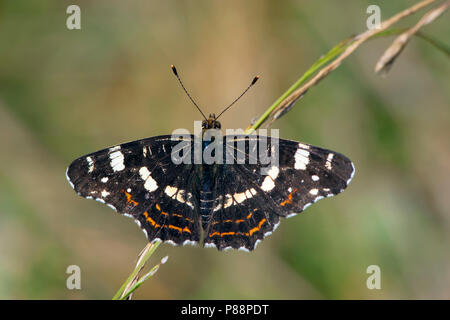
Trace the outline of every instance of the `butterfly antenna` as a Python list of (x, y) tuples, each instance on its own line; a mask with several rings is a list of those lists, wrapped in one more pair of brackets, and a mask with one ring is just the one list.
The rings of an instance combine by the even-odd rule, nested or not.
[(178, 81), (185, 92), (191, 101), (196, 107), (202, 115), (203, 116), (206, 121), (207, 119), (206, 117), (197, 104), (193, 99), (185, 87), (181, 79), (178, 74), (177, 70), (174, 65), (171, 65), (171, 68)]
[(260, 77), (259, 76), (255, 76), (249, 86), (245, 89), (241, 95), (240, 95), (227, 107), (216, 117), (216, 120), (227, 110), (237, 102), (252, 86), (257, 82)]

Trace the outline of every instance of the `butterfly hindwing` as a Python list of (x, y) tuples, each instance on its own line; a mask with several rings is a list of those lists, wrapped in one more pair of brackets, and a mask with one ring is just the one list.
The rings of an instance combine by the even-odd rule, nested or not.
[(196, 178), (196, 174), (192, 165), (180, 166), (177, 171), (180, 175), (164, 182), (172, 181), (158, 191), (150, 206), (143, 213), (137, 216), (146, 232), (149, 240), (159, 239), (172, 244), (193, 244), (200, 241), (201, 230), (198, 210), (196, 194), (192, 192), (191, 184)]
[(253, 248), (256, 241), (263, 238), (265, 233), (270, 232), (278, 222), (278, 215), (266, 215), (267, 209), (261, 202), (260, 196), (256, 196), (257, 188), (247, 181), (247, 177), (241, 173), (238, 169), (241, 165), (223, 164), (225, 165), (215, 165), (215, 170), (213, 190), (213, 197), (214, 201), (207, 219), (204, 224), (205, 235), (203, 244), (207, 247), (216, 247), (220, 250), (232, 248), (244, 250), (249, 248)]

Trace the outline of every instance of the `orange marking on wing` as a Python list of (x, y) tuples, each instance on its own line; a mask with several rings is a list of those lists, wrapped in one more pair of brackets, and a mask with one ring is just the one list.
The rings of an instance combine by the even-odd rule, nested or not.
[(177, 230), (178, 232), (182, 233), (182, 228), (172, 225), (169, 225), (168, 228), (171, 229)]
[(190, 229), (186, 227), (184, 227), (183, 230), (183, 232), (186, 232), (191, 233)]
[(169, 214), (166, 212), (162, 211), (160, 206), (157, 202), (155, 206), (158, 211), (160, 211), (162, 215), (168, 216)]
[(233, 232), (223, 232), (225, 233), (221, 233), (221, 237), (225, 235), (234, 235), (237, 233)]
[(186, 227), (183, 228), (172, 225), (167, 225), (169, 226), (163, 226), (165, 227), (169, 227), (167, 228), (176, 230), (181, 233), (184, 232), (191, 233), (190, 229)]
[(132, 199), (132, 195), (129, 193), (123, 190), (122, 189), (122, 193), (124, 193), (127, 199), (127, 203), (130, 204), (130, 203), (134, 205), (135, 206), (137, 206), (139, 203), (133, 200)]
[(251, 236), (254, 232), (256, 232), (261, 229), (262, 225), (265, 223), (266, 219), (264, 218), (259, 222), (258, 227), (256, 227), (250, 230), (248, 234)]
[[(147, 221), (155, 228), (159, 228), (160, 227), (172, 229), (176, 230), (181, 233), (184, 232), (191, 233), (191, 230), (187, 227), (182, 228), (174, 225), (170, 225), (166, 226), (166, 225), (161, 226), (161, 225), (156, 223), (149, 215), (147, 211), (144, 212), (144, 216), (145, 216)], [(161, 214), (168, 215), (166, 212), (161, 212)]]
[(285, 206), (287, 204), (292, 204), (293, 197), (293, 193), (297, 192), (299, 190), (297, 189), (293, 189), (289, 194), (287, 199), (280, 203), (281, 206)]
[(253, 236), (251, 235), (261, 229), (262, 225), (267, 221), (264, 217), (259, 223), (257, 227), (255, 227), (248, 232), (244, 233), (238, 232), (226, 232), (220, 233), (216, 231), (210, 234), (209, 236), (210, 238), (217, 235), (218, 236), (222, 237), (228, 235), (238, 235)]
[(175, 213), (173, 213), (172, 216), (174, 216), (178, 217), (183, 218), (188, 221), (192, 223), (193, 221), (193, 219), (185, 217), (183, 215)]
[[(182, 215), (177, 213), (173, 213), (172, 216), (174, 216), (178, 217), (183, 218), (188, 221), (192, 223), (193, 223), (194, 220), (190, 218), (185, 217)], [(162, 215), (169, 216), (170, 214), (166, 212), (162, 211), (162, 210), (159, 204), (157, 203), (155, 206), (157, 210), (161, 212)]]
[[(240, 219), (234, 220), (230, 219), (219, 221), (214, 221), (212, 225), (214, 225), (220, 223), (227, 223), (231, 222), (238, 223), (244, 222), (252, 217), (253, 213), (251, 213), (244, 219)], [(254, 211), (258, 210), (256, 209), (252, 210)]]
[(158, 228), (162, 226), (158, 224), (150, 217), (149, 218), (148, 212), (144, 212), (144, 214), (146, 218), (147, 221), (151, 223), (154, 228)]

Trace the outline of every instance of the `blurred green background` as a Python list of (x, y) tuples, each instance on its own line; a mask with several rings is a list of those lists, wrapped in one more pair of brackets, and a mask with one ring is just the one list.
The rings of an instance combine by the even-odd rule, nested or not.
[[(0, 299), (110, 299), (131, 271), (139, 252), (146, 244), (146, 238), (136, 224), (101, 204), (78, 197), (65, 180), (65, 169), (72, 160), (84, 154), (115, 144), (156, 135), (168, 134), (178, 127), (191, 129), (200, 116), (179, 87), (168, 66), (175, 64), (186, 85), (206, 113), (217, 112), (233, 100), (257, 73), (262, 79), (242, 100), (222, 117), (223, 128), (246, 128), (252, 119), (258, 116), (316, 60), (344, 38), (365, 30), (369, 1), (354, 0), (340, 1), (143, 1), (117, 1), (8, 0), (0, 4)], [(391, 42), (393, 37), (374, 40), (365, 44), (328, 78), (309, 91), (290, 113), (271, 127), (280, 129), (280, 137), (298, 140), (342, 152), (355, 162), (356, 176), (346, 191), (337, 197), (322, 200), (297, 217), (282, 221), (280, 228), (252, 253), (225, 252), (197, 247), (176, 247), (161, 245), (150, 262), (157, 263), (162, 256), (169, 255), (169, 261), (135, 293), (135, 299), (311, 299), (450, 298), (450, 257), (449, 242), (450, 220), (450, 66), (447, 56), (420, 39), (414, 37), (385, 79), (373, 74), (374, 64)], [(424, 32), (446, 42), (450, 29), (448, 14), (425, 28)], [(417, 1), (377, 1), (384, 20)], [(81, 290), (67, 290), (65, 269), (72, 264), (80, 266), (82, 275)], [(81, 30), (68, 30), (66, 8), (74, 2), (81, 7)], [(381, 290), (369, 290), (366, 286), (368, 265), (378, 265), (381, 269)], [(409, 26), (416, 23), (424, 10), (395, 26)]]

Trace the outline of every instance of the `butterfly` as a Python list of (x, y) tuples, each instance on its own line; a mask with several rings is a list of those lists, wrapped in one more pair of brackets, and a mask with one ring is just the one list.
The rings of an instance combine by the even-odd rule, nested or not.
[[(213, 161), (200, 160), (196, 162), (195, 150), (203, 155), (213, 144), (210, 139), (202, 140), (207, 132), (222, 128), (218, 118), (213, 114), (206, 117), (184, 87), (174, 66), (172, 70), (188, 96), (204, 117), (201, 136), (188, 134), (178, 136), (170, 135), (157, 136), (118, 145), (85, 155), (73, 161), (67, 169), (66, 176), (73, 189), (81, 196), (104, 203), (119, 213), (134, 219), (146, 235), (150, 242), (161, 241), (175, 245), (196, 244), (202, 242), (204, 247), (215, 247), (219, 250), (236, 249), (250, 252), (278, 227), (282, 218), (289, 218), (303, 211), (313, 203), (323, 198), (337, 195), (347, 187), (354, 175), (354, 165), (347, 157), (339, 153), (300, 142), (258, 135), (232, 135), (215, 138), (215, 148), (212, 153)], [(259, 78), (255, 77), (250, 85), (226, 110), (238, 100)], [(173, 155), (180, 151), (184, 155), (177, 160)], [(268, 158), (277, 160), (268, 162)]]

